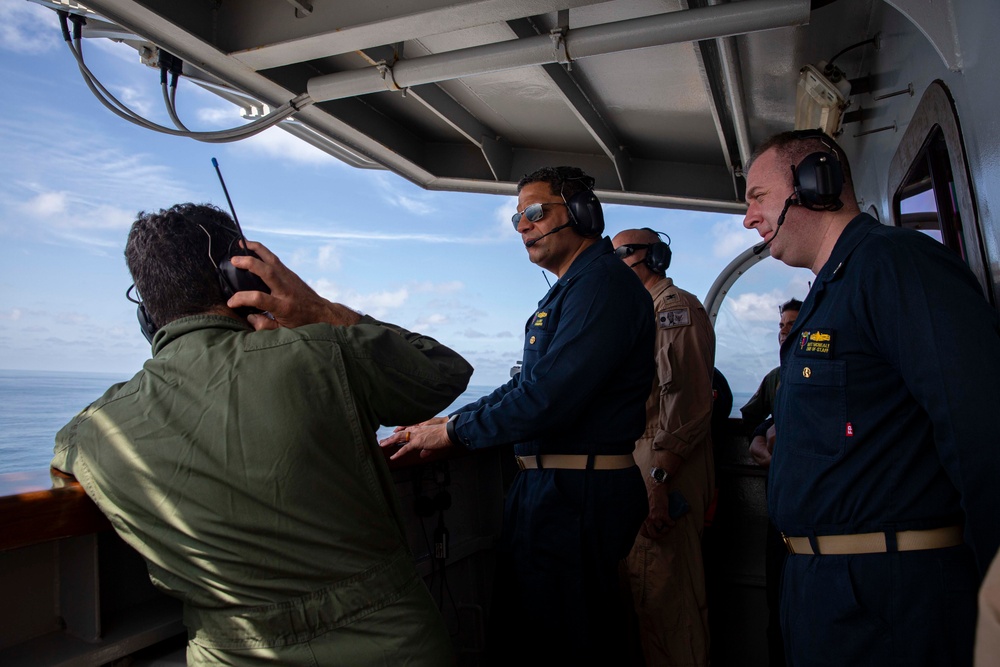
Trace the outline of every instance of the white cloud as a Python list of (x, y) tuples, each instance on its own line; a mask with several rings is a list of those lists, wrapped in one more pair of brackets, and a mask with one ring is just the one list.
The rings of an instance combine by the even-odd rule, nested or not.
[(436, 212), (435, 208), (430, 202), (425, 199), (419, 199), (402, 195), (386, 196), (387, 201), (396, 206), (404, 209), (413, 214), (424, 216), (432, 214)]
[(340, 298), (340, 290), (333, 282), (326, 279), (320, 279), (309, 283), (312, 288), (321, 296), (331, 301), (338, 302)]
[(438, 212), (435, 202), (437, 195), (432, 192), (424, 191), (404, 192), (404, 188), (409, 191), (410, 186), (393, 181), (387, 173), (375, 173), (373, 179), (383, 200), (394, 207), (401, 208), (414, 215), (421, 216), (429, 216)]
[(401, 307), (407, 300), (410, 292), (405, 287), (392, 291), (385, 291), (368, 294), (356, 294), (351, 297), (350, 303), (344, 304), (370, 313), (376, 317), (382, 317), (392, 309)]
[(732, 258), (756, 242), (756, 235), (746, 230), (742, 225), (742, 220), (734, 216), (715, 223), (711, 229), (712, 236), (714, 240), (713, 247), (713, 253), (715, 257)]
[(39, 54), (58, 49), (62, 41), (60, 36), (56, 14), (51, 10), (23, 0), (0, 0), (0, 49), (25, 54)]
[(225, 129), (238, 126), (245, 123), (239, 112), (239, 107), (232, 105), (228, 105), (224, 107), (205, 107), (199, 108), (196, 115), (199, 122), (214, 128)]
[(449, 318), (443, 314), (437, 313), (433, 313), (422, 317), (413, 324), (413, 330), (419, 331), (432, 330), (440, 326), (449, 322)]
[(517, 197), (507, 197), (503, 199), (501, 204), (497, 206), (493, 213), (496, 230), (501, 237), (506, 238), (512, 238), (518, 235), (511, 221), (512, 217), (517, 211)]
[(150, 118), (152, 111), (154, 107), (154, 103), (146, 91), (134, 86), (118, 84), (105, 84), (106, 87), (114, 94), (116, 98), (128, 108), (139, 115), (145, 118)]
[(755, 293), (747, 292), (731, 298), (727, 298), (724, 303), (726, 310), (740, 321), (759, 322), (771, 322), (777, 327), (778, 316), (777, 307), (787, 299), (782, 290), (776, 289), (766, 293)]
[(63, 214), (66, 210), (69, 193), (65, 192), (45, 192), (39, 194), (25, 202), (21, 206), (23, 212), (30, 216), (46, 217)]
[(335, 270), (339, 270), (341, 266), (341, 259), (337, 245), (332, 243), (328, 243), (321, 246), (317, 251), (317, 266), (322, 269)]
[[(272, 127), (249, 138), (233, 143), (234, 149), (238, 151), (244, 151), (293, 163), (333, 166), (347, 166), (339, 160), (319, 149), (293, 136), (279, 127)], [(228, 127), (239, 126), (238, 111), (236, 111), (237, 120), (228, 121)]]
[(81, 201), (80, 197), (66, 191), (50, 192), (39, 193), (18, 206), (23, 217), (34, 223), (42, 223), (56, 230), (115, 230), (128, 229), (134, 219), (133, 213), (109, 204)]
[(351, 290), (342, 290), (333, 282), (326, 279), (320, 279), (309, 283), (320, 296), (377, 318), (382, 318), (396, 309), (400, 308), (408, 299), (410, 294), (408, 289), (404, 287), (391, 291), (387, 290), (373, 293), (364, 294)]
[(304, 238), (343, 240), (420, 242), (432, 244), (463, 244), (478, 245), (499, 243), (497, 239), (493, 238), (471, 237), (463, 237), (444, 234), (399, 233), (391, 232), (363, 231), (346, 230), (336, 231), (309, 229), (300, 229), (284, 227), (244, 226), (245, 230), (253, 230), (281, 236)]

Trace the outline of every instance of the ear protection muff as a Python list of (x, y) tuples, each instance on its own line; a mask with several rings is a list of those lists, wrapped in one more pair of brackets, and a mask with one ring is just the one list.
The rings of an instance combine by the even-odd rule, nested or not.
[(139, 322), (141, 331), (148, 342), (151, 343), (154, 336), (158, 328), (149, 315), (143, 303), (136, 298), (131, 296), (132, 290), (136, 288), (134, 284), (127, 289), (126, 298), (137, 305), (137, 318)]
[[(259, 291), (270, 294), (269, 288), (260, 277), (247, 270), (237, 268), (231, 263), (231, 256), (221, 260), (217, 267), (220, 278), (220, 285), (227, 300), (238, 291)], [(245, 255), (260, 259), (254, 252), (246, 250)], [(253, 308), (252, 312), (260, 312)]]
[[(260, 277), (247, 270), (235, 267), (230, 260), (238, 253), (260, 259), (256, 254), (238, 243), (246, 240), (236, 222), (237, 227), (229, 231), (236, 235), (223, 257), (216, 266), (221, 291), (227, 300), (239, 291), (259, 291), (270, 294), (269, 288)], [(187, 219), (192, 223), (200, 227), (208, 236), (207, 226), (218, 226), (218, 223), (213, 220), (199, 216), (192, 216)], [(242, 318), (250, 314), (262, 312), (254, 308), (243, 307), (234, 309)], [(211, 243), (211, 234), (208, 241)], [(211, 246), (209, 252), (211, 258)]]
[(572, 195), (566, 202), (570, 218), (573, 223), (572, 227), (576, 232), (585, 237), (598, 237), (603, 233), (605, 226), (603, 212), (600, 202), (593, 191), (588, 189)]
[(798, 133), (799, 138), (818, 138), (830, 150), (826, 152), (817, 152), (807, 155), (797, 166), (793, 167), (793, 187), (798, 204), (812, 211), (836, 211), (843, 207), (843, 202), (839, 199), (843, 189), (844, 177), (843, 169), (836, 151), (825, 134), (817, 130), (808, 130)]
[[(233, 234), (233, 238), (223, 257), (216, 266), (220, 287), (225, 298), (229, 298), (238, 291), (252, 290), (270, 293), (269, 287), (259, 277), (247, 270), (235, 267), (231, 261), (233, 256), (240, 254), (259, 258), (256, 254), (242, 246), (239, 242), (246, 242), (241, 230), (238, 226), (232, 229), (226, 228), (226, 232)], [(206, 216), (196, 214), (184, 218), (201, 228), (209, 238), (209, 253), (210, 259), (212, 254), (211, 241), (212, 237), (207, 229), (220, 227), (218, 222)]]
[(667, 242), (660, 241), (651, 245), (647, 250), (644, 260), (645, 265), (653, 272), (660, 275), (664, 275), (669, 267), (672, 256), (672, 252), (669, 245), (670, 239), (666, 234), (651, 230), (659, 236), (667, 236)]

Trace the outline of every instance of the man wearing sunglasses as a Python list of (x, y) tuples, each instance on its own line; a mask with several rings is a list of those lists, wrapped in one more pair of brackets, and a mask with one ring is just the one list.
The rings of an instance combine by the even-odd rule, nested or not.
[(503, 532), (498, 549), (495, 600), (489, 621), (489, 645), (497, 664), (613, 665), (629, 652), (626, 616), (618, 579), (618, 564), (627, 554), (648, 511), (643, 474), (631, 458), (634, 442), (645, 428), (644, 402), (654, 378), (650, 354), (654, 340), (652, 303), (636, 276), (615, 257), (610, 240), (602, 235), (604, 223), (600, 204), (592, 190), (594, 179), (575, 167), (542, 168), (519, 181), (518, 209), (512, 219), (530, 261), (558, 277), (526, 323), (521, 373), (490, 394), (456, 411), (446, 423), (443, 418), (396, 430), (382, 445), (402, 444), (394, 459), (413, 449), (427, 450), (453, 446), (475, 449), (513, 444), (520, 469), (506, 495)]
[(714, 495), (714, 463), (711, 434), (715, 343), (714, 330), (702, 304), (693, 294), (678, 288), (666, 274), (672, 252), (658, 232), (645, 228), (624, 230), (613, 238), (616, 255), (636, 273), (649, 293), (655, 314), (657, 342), (646, 352), (655, 358), (656, 376), (646, 402), (646, 430), (636, 442), (634, 457), (645, 477), (650, 510), (626, 562), (646, 667), (709, 664), (709, 635), (705, 581), (701, 547), (705, 515)]

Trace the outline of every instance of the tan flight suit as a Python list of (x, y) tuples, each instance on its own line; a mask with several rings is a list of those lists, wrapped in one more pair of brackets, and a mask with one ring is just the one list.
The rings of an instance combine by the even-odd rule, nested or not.
[(706, 511), (714, 494), (714, 462), (710, 430), (713, 395), (712, 387), (715, 347), (715, 334), (703, 306), (695, 296), (674, 286), (671, 278), (663, 278), (650, 289), (658, 328), (655, 353), (657, 376), (647, 403), (647, 428), (642, 438), (637, 441), (634, 456), (650, 488), (654, 483), (648, 473), (653, 466), (663, 467), (663, 449), (685, 459), (676, 476), (666, 482), (670, 491), (679, 491), (688, 501), (692, 510), (676, 521), (676, 525), (654, 541), (639, 534), (627, 561), (630, 584), (639, 624), (640, 638), (647, 667), (708, 664), (709, 634), (701, 539)]

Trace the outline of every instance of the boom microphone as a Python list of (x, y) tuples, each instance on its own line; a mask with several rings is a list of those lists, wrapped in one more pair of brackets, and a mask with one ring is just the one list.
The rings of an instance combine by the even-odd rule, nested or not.
[(525, 248), (530, 248), (543, 238), (556, 233), (564, 229), (573, 225), (573, 222), (568, 222), (564, 224), (559, 226), (558, 226), (549, 232), (542, 235), (534, 239), (530, 240), (525, 243)]
[(776, 237), (785, 219), (786, 214), (790, 206), (794, 204), (798, 204), (794, 197), (788, 197), (785, 202), (783, 209), (778, 219), (775, 231), (771, 238), (753, 247), (753, 255), (759, 255)]

